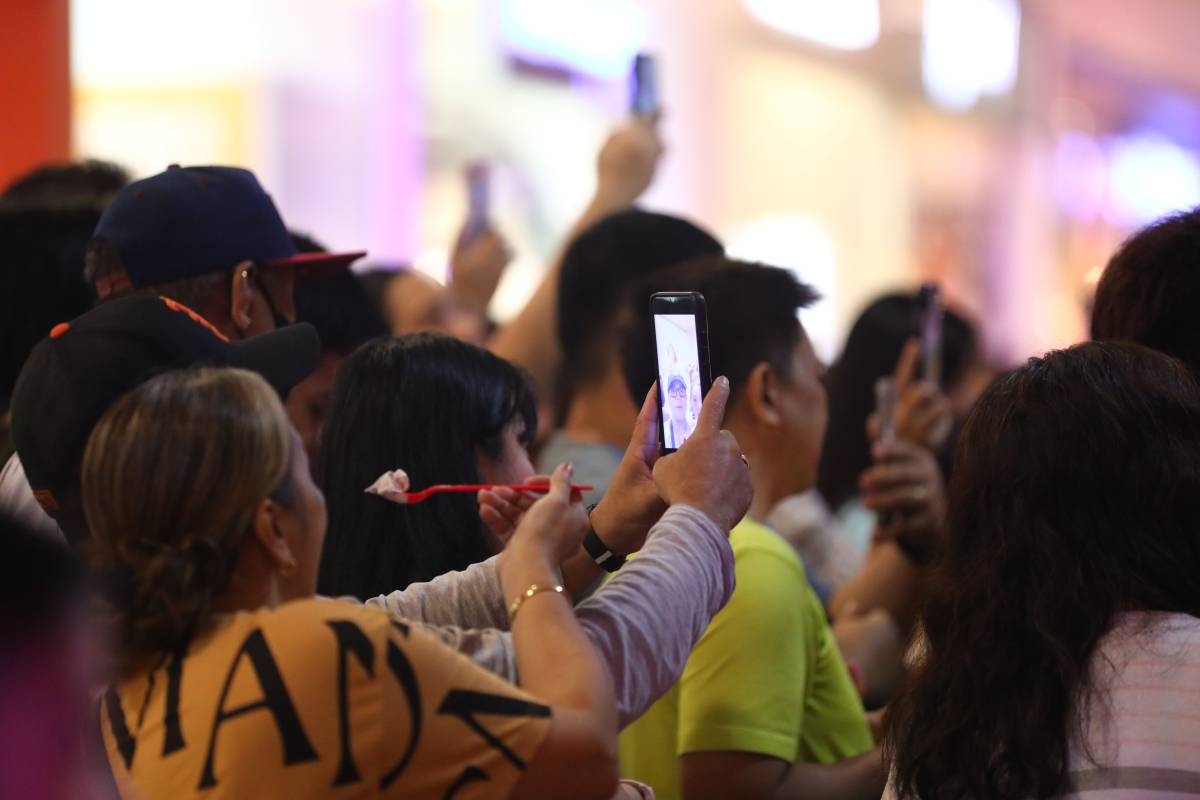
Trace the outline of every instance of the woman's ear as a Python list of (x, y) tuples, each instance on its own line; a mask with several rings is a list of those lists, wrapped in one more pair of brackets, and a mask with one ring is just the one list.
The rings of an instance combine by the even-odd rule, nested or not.
[(254, 262), (246, 260), (240, 263), (234, 270), (231, 283), (230, 310), (230, 315), (236, 329), (244, 335), (253, 323), (255, 285), (253, 280), (255, 267)]
[(287, 574), (296, 568), (297, 562), (285, 533), (286, 527), (292, 523), (285, 509), (272, 499), (266, 499), (260, 502), (255, 512), (253, 524), (253, 533), (269, 560), (280, 573)]
[(750, 416), (756, 423), (769, 427), (777, 427), (783, 422), (778, 406), (780, 385), (778, 376), (767, 362), (759, 362), (751, 371), (746, 380), (743, 395), (743, 401)]

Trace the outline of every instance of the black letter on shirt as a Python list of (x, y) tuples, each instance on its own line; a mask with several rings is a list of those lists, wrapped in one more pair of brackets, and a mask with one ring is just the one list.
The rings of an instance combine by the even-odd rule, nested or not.
[(129, 731), (119, 695), (114, 688), (110, 687), (106, 691), (105, 704), (112, 734), (115, 740), (118, 751), (121, 755), (127, 769), (131, 769), (132, 762), (136, 749), (136, 743)]
[(374, 649), (371, 642), (357, 625), (348, 621), (330, 621), (326, 623), (332, 628), (338, 643), (338, 694), (339, 728), (341, 743), (341, 754), (339, 767), (333, 785), (338, 786), (359, 781), (361, 777), (353, 758), (350, 745), (348, 694), (348, 673), (347, 654), (352, 653), (370, 677), (374, 677), (373, 663)]
[(549, 707), (514, 697), (464, 690), (450, 690), (437, 712), (458, 717), (470, 727), (518, 769), (524, 769), (526, 763), (509, 749), (502, 741), (485, 729), (476, 718), (477, 714), (513, 717), (551, 717), (551, 711)]
[[(164, 738), (162, 756), (166, 757), (185, 747), (180, 724), (179, 709), (182, 667), (186, 651), (186, 645), (167, 655), (167, 690), (164, 714)], [(129, 730), (119, 695), (111, 686), (107, 691), (105, 702), (113, 737), (127, 769), (131, 769), (137, 745), (136, 740)], [(147, 688), (139, 713), (137, 724), (140, 733), (155, 686), (155, 674), (156, 669), (147, 674)]]
[(479, 781), (487, 781), (489, 777), (486, 772), (475, 766), (470, 766), (462, 771), (457, 779), (447, 790), (444, 796), (444, 800), (453, 800), (459, 791), (469, 784)]
[[(261, 629), (256, 628), (248, 636), (235, 656), (223, 686), (211, 732), (202, 775), (197, 789), (211, 788), (216, 785), (213, 764), (215, 747), (220, 725), (230, 719), (265, 708), (272, 714), (283, 744), (285, 765), (316, 760), (318, 756), (305, 733)], [(229, 690), (243, 656), (248, 656), (263, 694), (261, 700), (226, 711), (225, 704)]]
[(402, 773), (415, 753), (421, 730), (422, 711), (421, 702), (416, 676), (411, 664), (402, 650), (389, 640), (387, 648), (387, 656), (388, 666), (401, 685), (409, 705), (411, 724), (411, 738), (408, 746), (397, 765), (381, 779), (381, 789), (387, 789)]
[(162, 754), (165, 757), (185, 747), (185, 743), (181, 729), (179, 714), (183, 661), (186, 654), (186, 645), (169, 654), (167, 665), (167, 688), (164, 725), (164, 738)]

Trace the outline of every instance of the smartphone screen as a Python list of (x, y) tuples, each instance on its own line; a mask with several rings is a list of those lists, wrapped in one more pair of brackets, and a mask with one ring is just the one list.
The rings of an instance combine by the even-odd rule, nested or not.
[(660, 109), (657, 82), (657, 68), (654, 56), (642, 53), (636, 56), (633, 64), (632, 81), (631, 106), (632, 113), (638, 117), (645, 117), (652, 116), (658, 113)]
[(473, 162), (466, 168), (466, 176), (468, 187), (468, 214), (465, 234), (468, 241), (472, 240), (488, 228), (490, 213), (490, 168), (486, 162)]
[(944, 310), (940, 289), (937, 283), (925, 283), (919, 291), (920, 311), (919, 330), (921, 345), (921, 369), (923, 379), (940, 386), (942, 361), (942, 337)]
[(697, 292), (681, 293), (657, 293), (651, 297), (651, 313), (654, 326), (659, 395), (659, 434), (661, 451), (665, 453), (673, 452), (683, 445), (694, 431), (703, 401), (711, 385), (706, 307), (703, 295)]

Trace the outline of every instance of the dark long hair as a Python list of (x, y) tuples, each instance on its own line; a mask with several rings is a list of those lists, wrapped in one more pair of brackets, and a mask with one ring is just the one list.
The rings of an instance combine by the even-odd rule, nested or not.
[[(892, 375), (906, 340), (918, 335), (920, 304), (916, 293), (893, 293), (881, 297), (870, 304), (855, 321), (841, 356), (828, 370), (827, 379), (829, 417), (818, 475), (817, 487), (829, 506), (835, 510), (858, 493), (858, 478), (871, 462), (870, 447), (865, 428), (867, 419), (874, 410), (875, 398), (874, 385), (878, 377)], [(944, 316), (942, 377), (944, 389), (952, 388), (963, 377), (976, 349), (976, 338), (971, 323), (948, 308)]]
[(329, 518), (318, 585), (322, 594), (366, 597), (394, 590), (487, 559), (492, 553), (484, 538), (474, 495), (441, 495), (408, 508), (363, 493), (383, 472), (401, 467), (409, 474), (414, 490), (438, 483), (478, 483), (478, 452), (498, 457), (504, 430), (516, 422), (521, 440), (527, 442), (536, 429), (536, 402), (529, 378), (519, 369), (479, 347), (439, 334), (426, 333), (369, 341), (341, 363), (322, 437), (318, 480), (326, 496)]
[(1200, 535), (1200, 389), (1181, 363), (1134, 344), (1088, 343), (1037, 358), (987, 389), (969, 416), (959, 442), (950, 490), (948, 547), (932, 581), (931, 596), (922, 615), (929, 653), (891, 710), (887, 747), (900, 796), (925, 798), (1046, 798), (1070, 791), (1069, 762), (1078, 737), (1090, 714), (1103, 711), (1106, 687), (1093, 685), (1091, 665), (1097, 646), (1121, 612), (1138, 610), (1200, 614)]

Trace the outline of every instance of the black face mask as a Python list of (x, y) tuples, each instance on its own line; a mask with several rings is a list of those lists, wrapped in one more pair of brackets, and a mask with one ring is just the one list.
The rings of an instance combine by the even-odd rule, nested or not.
[(256, 271), (253, 278), (256, 286), (262, 294), (273, 319), (275, 328), (280, 329), (293, 323), (288, 319), (277, 310), (270, 293)]
[[(254, 285), (263, 298), (272, 317), (275, 328), (280, 329), (293, 323), (278, 311), (271, 294), (262, 280), (256, 268), (252, 275), (251, 279)], [(240, 327), (237, 327), (235, 321), (235, 326), (241, 338), (246, 338), (246, 335)]]

